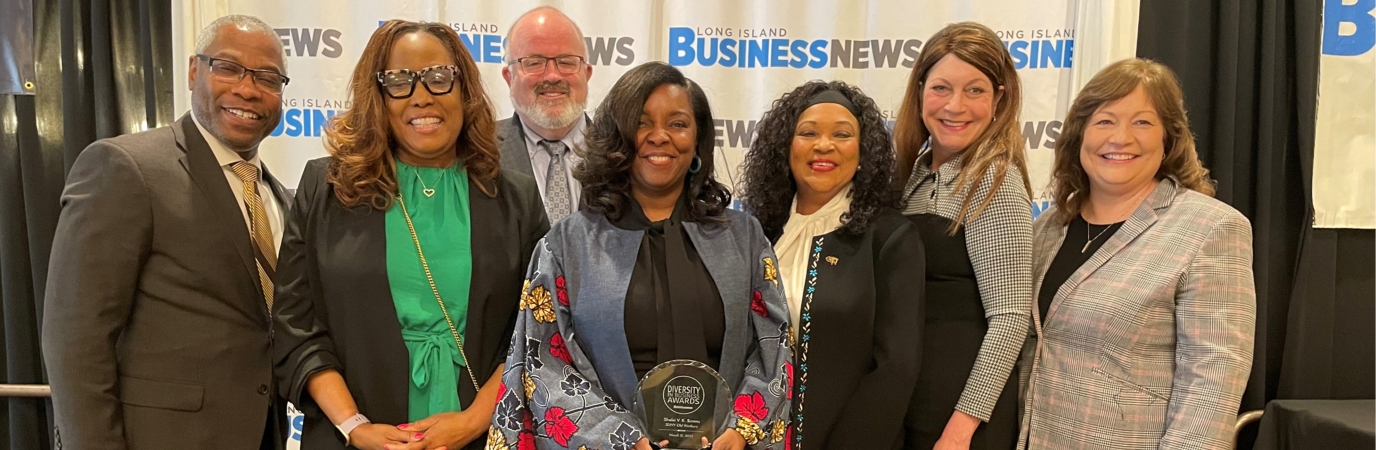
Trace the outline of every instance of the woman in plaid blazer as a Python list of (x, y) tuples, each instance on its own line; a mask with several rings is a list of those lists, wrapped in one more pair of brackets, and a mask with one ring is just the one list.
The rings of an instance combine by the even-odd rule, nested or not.
[(1022, 369), (1024, 410), (1018, 448), (1208, 449), (1229, 447), (1234, 422), (1252, 361), (1255, 309), (1250, 222), (1239, 212), (1213, 197), (1213, 185), (1197, 157), (1177, 79), (1165, 65), (1136, 58), (1112, 64), (1096, 75), (1079, 94), (1068, 113), (1062, 137), (1055, 148), (1052, 189), (1056, 205), (1034, 223), (1035, 303), (1031, 336), (1024, 346)]

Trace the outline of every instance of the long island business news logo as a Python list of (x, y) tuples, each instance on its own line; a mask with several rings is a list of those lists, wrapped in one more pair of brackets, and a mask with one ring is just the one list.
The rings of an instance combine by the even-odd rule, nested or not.
[[(459, 35), (461, 41), (476, 63), (485, 64), (503, 64), (505, 55), (505, 30), (493, 23), (466, 22), (455, 22), (447, 24)], [(636, 60), (636, 54), (634, 48), (635, 38), (615, 36), (584, 36), (588, 52), (587, 63), (596, 66), (632, 66)], [(379, 27), (387, 21), (378, 21)]]
[(1325, 0), (1323, 13), (1322, 54), (1337, 56), (1355, 56), (1362, 55), (1376, 48), (1376, 11), (1376, 0), (1358, 0), (1349, 4), (1343, 0)]
[[(283, 98), (282, 103), (282, 117), (270, 136), (277, 137), (284, 136), (293, 137), (320, 137), (330, 118), (347, 109), (347, 101), (304, 98)], [(275, 29), (286, 56), (292, 58), (322, 58), (339, 59), (343, 54), (343, 34), (339, 29), (325, 28), (293, 27)], [(291, 87), (286, 92), (291, 93)]]
[(282, 115), (278, 124), (269, 136), (276, 137), (318, 137), (323, 136), (324, 130), (328, 128), (330, 119), (342, 113), (350, 107), (351, 101), (309, 98), (283, 98), (282, 103)]
[[(668, 43), (668, 63), (675, 66), (713, 66), (743, 68), (785, 68), (802, 69), (843, 68), (847, 69), (912, 68), (920, 54), (924, 42), (919, 39), (878, 39), (862, 40), (831, 38), (793, 38), (787, 28), (674, 27), (670, 27)], [(1028, 29), (996, 32), (1008, 49), (1017, 69), (1061, 69), (1072, 67), (1075, 29)]]
[[(715, 143), (717, 147), (744, 150), (749, 149), (758, 133), (758, 119), (745, 120), (739, 119), (714, 119), (714, 126)], [(1021, 127), (1025, 148), (1030, 150), (1043, 149), (1053, 149), (1061, 134), (1062, 120), (1041, 120), (1039, 121), (1023, 121)], [(881, 113), (886, 118), (886, 125), (892, 133), (896, 116), (893, 111), (886, 110)]]
[(336, 29), (312, 28), (277, 28), (275, 29), (287, 57), (314, 57), (339, 58), (343, 52), (343, 47), (341, 41), (342, 33)]

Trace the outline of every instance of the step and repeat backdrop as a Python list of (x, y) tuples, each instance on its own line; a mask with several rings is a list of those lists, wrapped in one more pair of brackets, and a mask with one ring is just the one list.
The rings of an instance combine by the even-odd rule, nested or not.
[[(508, 1), (486, 0), (373, 2), (246, 0), (174, 0), (174, 53), (181, 61), (193, 53), (196, 32), (219, 16), (232, 13), (256, 15), (274, 26), (286, 51), (292, 83), (283, 95), (283, 121), (262, 145), (262, 157), (283, 182), (294, 188), (306, 161), (324, 155), (321, 136), (330, 118), (350, 106), (346, 91), (348, 77), (370, 35), (384, 21), (395, 18), (450, 24), (459, 34), (483, 73), (483, 82), (501, 119), (513, 115), (507, 87), (501, 76), (506, 30), (519, 15), (538, 5), (558, 6), (583, 28), (593, 70), (590, 82), (589, 111), (593, 110), (617, 78), (636, 65), (649, 61), (666, 61), (684, 71), (708, 91), (717, 120), (713, 125), (726, 164), (717, 165), (721, 180), (734, 185), (736, 170), (755, 130), (756, 122), (774, 99), (808, 79), (839, 79), (858, 85), (876, 100), (891, 121), (896, 115), (911, 67), (927, 39), (946, 24), (973, 19), (989, 26), (1004, 40), (1020, 71), (1025, 94), (1021, 115), (1033, 186), (1039, 193), (1046, 184), (1051, 164), (1051, 149), (1061, 133), (1061, 120), (1077, 88), (1106, 63), (1135, 55), (1137, 1), (1084, 2), (1060, 0), (1038, 2), (901, 0), (808, 1), (726, 0), (626, 0)], [(176, 110), (189, 110), (189, 90), (176, 90)], [(178, 63), (176, 79), (185, 79), (187, 65)]]
[[(287, 55), (291, 82), (283, 96), (283, 121), (261, 147), (260, 156), (289, 188), (295, 187), (306, 161), (325, 155), (321, 137), (330, 118), (351, 106), (346, 93), (347, 80), (373, 29), (393, 18), (446, 23), (458, 32), (483, 74), (483, 83), (501, 119), (512, 115), (509, 92), (501, 74), (507, 29), (517, 17), (535, 6), (557, 6), (581, 26), (594, 70), (590, 82), (589, 111), (593, 110), (617, 78), (636, 65), (649, 61), (668, 61), (707, 90), (716, 118), (716, 141), (724, 161), (718, 165), (718, 178), (734, 186), (739, 166), (756, 130), (756, 123), (775, 98), (810, 79), (840, 79), (857, 85), (875, 99), (891, 122), (895, 118), (912, 67), (927, 38), (948, 23), (972, 20), (994, 29), (1007, 46), (1019, 70), (1025, 94), (1021, 119), (1033, 184), (1039, 198), (1034, 213), (1047, 207), (1043, 195), (1052, 162), (1052, 149), (1061, 132), (1061, 120), (1077, 89), (1105, 64), (1135, 55), (1138, 1), (1134, 0), (1090, 2), (1051, 0), (1037, 2), (902, 0), (801, 1), (737, 0), (614, 0), (520, 1), (488, 0), (357, 2), (309, 0), (177, 0), (173, 2), (174, 54), (184, 61), (193, 54), (196, 32), (216, 18), (231, 13), (256, 15), (274, 26)], [(189, 91), (177, 89), (176, 110), (189, 110)], [(186, 79), (187, 64), (177, 64), (175, 79)]]

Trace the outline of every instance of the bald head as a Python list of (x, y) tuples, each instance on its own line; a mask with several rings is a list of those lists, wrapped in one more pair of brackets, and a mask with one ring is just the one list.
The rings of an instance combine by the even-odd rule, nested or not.
[(587, 61), (588, 53), (582, 32), (576, 24), (560, 11), (551, 7), (538, 7), (522, 15), (508, 30), (506, 64), (501, 73), (509, 87), (514, 109), (523, 123), (545, 139), (554, 140), (562, 139), (584, 115), (589, 81), (593, 68)]
[[(509, 29), (506, 37), (507, 47), (507, 61), (511, 62), (518, 58), (529, 56), (531, 47), (538, 47), (558, 46), (565, 49), (565, 53), (588, 57), (583, 32), (570, 18), (556, 8), (543, 6), (528, 11), (516, 20)], [(568, 51), (575, 47), (578, 51)]]

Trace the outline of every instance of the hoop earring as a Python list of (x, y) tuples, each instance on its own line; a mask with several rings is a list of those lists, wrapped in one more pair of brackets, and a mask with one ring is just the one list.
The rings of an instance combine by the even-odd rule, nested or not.
[(694, 174), (698, 173), (701, 169), (702, 161), (700, 157), (695, 155), (689, 168), (687, 172)]

